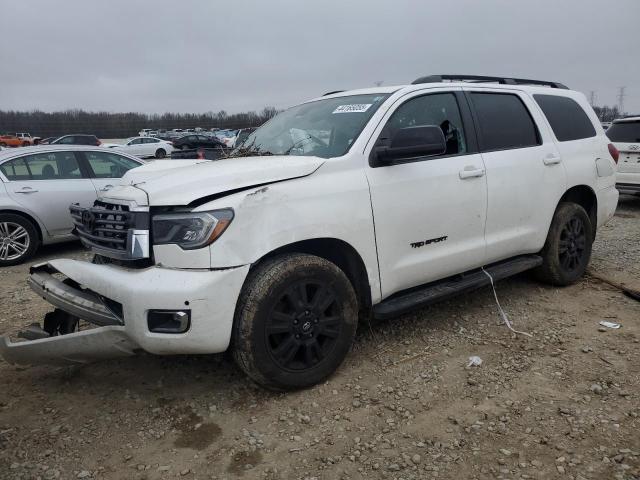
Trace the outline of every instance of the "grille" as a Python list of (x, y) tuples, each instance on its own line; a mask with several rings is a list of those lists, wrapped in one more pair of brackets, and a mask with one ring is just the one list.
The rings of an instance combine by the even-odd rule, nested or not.
[(149, 257), (148, 244), (149, 216), (147, 212), (131, 212), (128, 206), (97, 201), (92, 208), (86, 208), (75, 205), (70, 205), (70, 211), (74, 224), (74, 233), (79, 237), (83, 244), (95, 252), (110, 258), (125, 260), (145, 258)]

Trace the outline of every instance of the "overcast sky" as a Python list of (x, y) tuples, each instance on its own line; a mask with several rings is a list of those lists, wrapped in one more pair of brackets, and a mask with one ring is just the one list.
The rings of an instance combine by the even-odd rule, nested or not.
[(0, 109), (38, 109), (49, 111), (71, 108), (114, 111), (138, 111), (150, 113), (258, 110), (267, 105), (283, 108), (331, 90), (372, 86), (376, 80), (388, 85), (405, 84), (424, 74), (451, 73), (507, 75), (558, 81), (587, 94), (595, 90), (598, 104), (615, 104), (619, 86), (626, 86), (625, 111), (640, 112), (640, 0), (391, 0), (387, 1), (365, 0), (225, 0), (148, 0), (0, 0), (0, 31), (4, 40), (0, 52)]

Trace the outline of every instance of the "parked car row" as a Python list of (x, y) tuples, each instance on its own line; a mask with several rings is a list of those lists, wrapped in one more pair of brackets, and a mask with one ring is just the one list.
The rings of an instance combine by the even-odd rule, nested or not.
[(36, 144), (40, 141), (40, 137), (32, 137), (30, 133), (9, 133), (0, 135), (0, 147), (21, 147), (28, 146)]
[(107, 147), (133, 155), (142, 158), (152, 158), (162, 159), (171, 155), (175, 147), (171, 142), (151, 137), (134, 137), (122, 145), (118, 144), (108, 144)]
[(256, 128), (230, 129), (212, 128), (208, 130), (197, 128), (181, 129), (177, 128), (170, 130), (161, 130), (143, 129), (137, 134), (141, 137), (152, 137), (172, 141), (188, 135), (197, 135), (217, 138), (221, 142), (228, 148), (233, 148), (241, 143), (238, 138), (244, 139), (251, 132)]

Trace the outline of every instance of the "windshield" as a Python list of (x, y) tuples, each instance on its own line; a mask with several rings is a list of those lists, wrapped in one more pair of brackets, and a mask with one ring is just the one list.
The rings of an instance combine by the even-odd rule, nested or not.
[(606, 130), (606, 134), (611, 141), (619, 143), (640, 143), (640, 121), (636, 121), (632, 122), (625, 122), (613, 123), (610, 128)]
[(385, 94), (366, 94), (324, 99), (295, 106), (279, 114), (254, 132), (244, 141), (242, 147), (234, 151), (232, 155), (276, 155), (317, 156), (323, 158), (330, 158), (344, 155), (356, 139), (370, 118), (389, 95)]

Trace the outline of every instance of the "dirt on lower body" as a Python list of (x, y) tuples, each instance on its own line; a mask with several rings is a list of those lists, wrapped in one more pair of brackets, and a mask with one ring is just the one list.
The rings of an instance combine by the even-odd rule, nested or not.
[[(483, 289), (384, 323), (361, 326), (352, 353), (331, 380), (305, 391), (277, 395), (260, 389), (246, 379), (224, 355), (160, 357), (146, 355), (76, 367), (16, 367), (0, 362), (0, 479), (108, 478), (159, 479), (179, 477), (205, 479), (331, 479), (364, 478), (403, 479), (554, 479), (640, 479), (640, 303), (590, 275), (572, 287), (558, 288), (541, 285), (525, 274), (498, 283), (497, 292), (503, 307), (517, 329), (530, 333), (532, 337), (512, 334), (500, 319), (491, 289)], [(622, 197), (617, 215), (598, 232), (590, 268), (598, 275), (640, 290), (640, 197)], [(14, 334), (52, 308), (26, 287), (27, 265), (0, 270), (0, 335)], [(76, 244), (45, 249), (38, 259), (88, 256)], [(481, 366), (467, 366), (470, 355), (482, 358)], [(619, 323), (620, 329), (603, 327), (601, 321)]]

